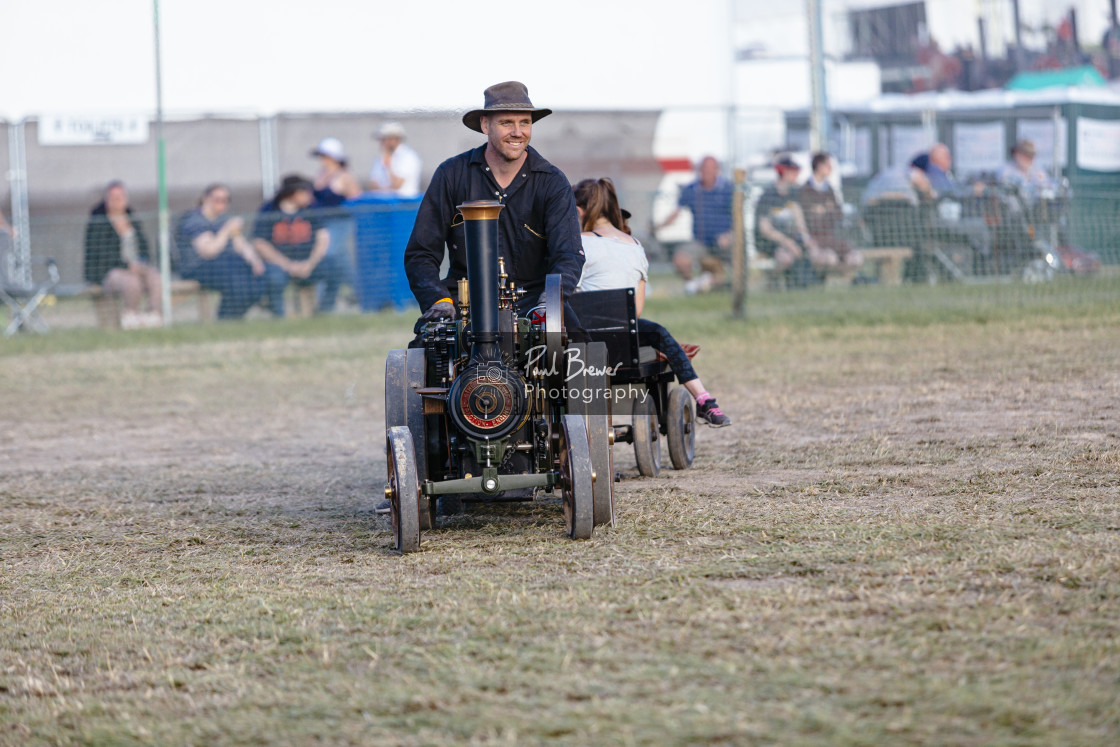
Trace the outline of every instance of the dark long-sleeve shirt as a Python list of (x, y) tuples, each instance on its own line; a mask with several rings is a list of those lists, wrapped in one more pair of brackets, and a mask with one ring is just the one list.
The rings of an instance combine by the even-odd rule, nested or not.
[[(465, 228), (457, 205), (476, 200), (497, 200), (505, 206), (498, 216), (498, 250), (511, 280), (528, 292), (529, 299), (542, 293), (546, 274), (561, 274), (565, 295), (574, 291), (581, 275), (584, 259), (577, 212), (571, 186), (562, 172), (529, 146), (526, 159), (515, 179), (504, 189), (498, 186), (484, 158), (485, 145), (445, 160), (436, 170), (422, 201), (405, 253), (405, 269), (412, 291), (423, 311), (444, 297), (455, 297), (454, 289), (459, 279), (466, 277)], [(439, 271), (446, 247), (450, 257), (450, 269), (446, 279), (440, 279)]]
[[(88, 282), (98, 284), (102, 282), (107, 274), (114, 268), (127, 268), (127, 263), (122, 255), (122, 239), (113, 226), (102, 202), (92, 210), (85, 234), (85, 250), (84, 277)], [(139, 222), (132, 215), (131, 209), (128, 209), (129, 218), (136, 236), (138, 256), (143, 262), (150, 262), (149, 247)]]

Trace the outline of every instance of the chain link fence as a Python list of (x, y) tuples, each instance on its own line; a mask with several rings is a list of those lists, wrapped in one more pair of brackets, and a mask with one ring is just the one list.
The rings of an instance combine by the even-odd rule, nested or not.
[[(865, 180), (852, 180), (841, 187), (835, 223), (820, 243), (860, 254), (863, 262), (836, 267), (812, 260), (784, 268), (758, 239), (757, 201), (774, 179), (764, 156), (746, 170), (743, 231), (737, 245), (745, 258), (750, 290), (770, 292), (841, 286), (856, 288), (910, 283), (1037, 286), (1065, 277), (1107, 274), (1120, 262), (1120, 198), (1108, 185), (1066, 189), (1030, 202), (996, 185), (973, 198), (936, 203), (864, 195)], [(442, 158), (478, 145), (478, 137), (459, 125), (456, 112), (409, 115), (368, 114), (271, 117), (263, 119), (207, 118), (166, 124), (172, 235), (181, 216), (196, 206), (204, 185), (219, 181), (229, 187), (232, 214), (242, 216), (248, 233), (284, 173), (312, 174), (317, 166), (310, 149), (324, 136), (338, 136), (346, 146), (351, 168), (362, 181), (378, 153), (374, 132), (385, 120), (401, 121), (424, 162), (424, 181)], [(3, 261), (4, 277), (33, 285), (41, 280), (36, 258), (53, 257), (62, 277), (54, 293), (69, 314), (50, 313), (63, 324), (95, 324), (89, 300), (66, 302), (84, 292), (85, 235), (92, 208), (112, 178), (128, 183), (137, 220), (154, 253), (158, 243), (153, 145), (50, 146), (39, 143), (36, 119), (6, 126), (9, 148), (0, 154), (0, 167), (8, 176), (7, 202), (15, 236)], [(670, 260), (689, 237), (687, 218), (670, 230), (652, 229), (676, 203), (677, 192), (701, 154), (682, 146), (678, 163), (665, 158), (665, 142), (657, 142), (664, 112), (584, 112), (564, 114), (564, 126), (534, 130), (534, 145), (572, 179), (610, 175), (633, 218), (630, 224), (645, 246), (666, 293), (685, 293), (683, 278), (676, 277)], [(348, 217), (333, 227), (335, 250), (343, 253), (350, 268), (340, 309), (356, 311), (408, 308), (412, 303), (399, 262), (416, 208), (415, 203), (368, 202), (347, 206)], [(775, 112), (737, 113), (737, 119), (713, 111), (692, 114), (722, 117), (730, 130), (755, 133), (721, 148), (725, 159), (748, 162), (737, 154), (770, 149), (782, 136)], [(730, 255), (723, 257), (729, 274), (695, 290), (731, 288)], [(194, 300), (172, 312), (177, 321), (196, 319)], [(264, 305), (250, 314), (266, 314)]]

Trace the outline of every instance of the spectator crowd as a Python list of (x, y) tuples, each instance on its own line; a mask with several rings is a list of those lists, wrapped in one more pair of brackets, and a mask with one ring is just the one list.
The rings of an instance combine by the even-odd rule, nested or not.
[[(204, 188), (196, 206), (182, 215), (174, 226), (173, 269), (182, 279), (197, 281), (201, 288), (221, 294), (218, 319), (240, 319), (257, 304), (277, 318), (285, 316), (285, 291), (289, 285), (313, 289), (315, 310), (326, 314), (335, 310), (343, 287), (357, 288), (352, 242), (355, 228), (352, 201), (368, 194), (412, 199), (419, 195), (422, 165), (419, 155), (404, 142), (406, 134), (401, 124), (388, 121), (373, 134), (380, 141), (380, 153), (364, 186), (351, 170), (342, 141), (325, 136), (309, 154), (319, 162), (314, 178), (295, 173), (284, 177), (274, 196), (259, 207), (250, 223), (232, 211), (229, 186), (217, 182)], [(162, 325), (162, 286), (159, 268), (140, 222), (133, 216), (126, 185), (114, 179), (106, 187), (88, 219), (84, 245), (84, 279), (104, 293), (121, 297), (121, 327), (127, 329)], [(0, 228), (7, 236), (12, 230), (2, 221)]]
[[(205, 187), (195, 207), (184, 213), (174, 226), (173, 270), (180, 276), (221, 295), (218, 319), (239, 319), (256, 306), (278, 318), (286, 315), (285, 294), (288, 286), (311, 290), (316, 311), (329, 313), (352, 300), (345, 289), (356, 289), (353, 202), (371, 193), (409, 199), (421, 197), (422, 162), (399, 123), (386, 121), (373, 134), (380, 148), (364, 182), (353, 172), (342, 141), (324, 136), (309, 153), (319, 166), (313, 175), (289, 174), (250, 220), (231, 211), (231, 190), (220, 182)], [(875, 174), (863, 192), (858, 216), (841, 196), (833, 158), (826, 152), (813, 153), (806, 163), (787, 153), (776, 155), (771, 165), (775, 176), (754, 205), (753, 246), (790, 288), (821, 282), (828, 274), (855, 278), (864, 262), (861, 245), (916, 246), (922, 241), (921, 231), (967, 245), (975, 255), (974, 270), (990, 271), (996, 249), (991, 217), (975, 206), (995, 186), (1014, 191), (1026, 207), (1046, 198), (1056, 190), (1053, 180), (1034, 164), (1036, 149), (1029, 140), (1016, 142), (1005, 165), (986, 183), (961, 184), (953, 174), (950, 149), (940, 142), (903, 164)], [(125, 184), (110, 181), (90, 215), (85, 238), (85, 280), (121, 298), (121, 325), (126, 328), (162, 325), (162, 289), (159, 271), (141, 224), (133, 216)], [(691, 213), (691, 240), (676, 247), (670, 260), (689, 294), (727, 286), (734, 241), (732, 231), (735, 188), (714, 156), (699, 160), (695, 180), (681, 188), (675, 209), (651, 229), (655, 232), (675, 222), (682, 213)], [(0, 222), (0, 231), (10, 237), (12, 229)], [(909, 208), (937, 207), (917, 213)]]
[[(1019, 268), (1028, 259), (1042, 212), (1052, 221), (1061, 221), (1058, 183), (1036, 164), (1036, 148), (1030, 140), (1020, 140), (1011, 148), (1007, 162), (996, 172), (965, 184), (954, 175), (952, 155), (947, 145), (937, 142), (905, 163), (884, 169), (868, 182), (857, 207), (845, 203), (836, 178), (834, 159), (826, 152), (812, 153), (805, 165), (790, 153), (776, 153), (770, 166), (773, 176), (754, 204), (753, 247), (758, 256), (765, 259), (786, 288), (806, 287), (834, 274), (854, 281), (864, 263), (862, 247), (906, 247), (914, 251), (913, 267), (928, 261), (927, 250), (935, 241), (967, 248), (972, 258), (966, 268), (947, 268), (965, 274), (1005, 273)], [(725, 286), (730, 255), (734, 186), (722, 175), (719, 162), (709, 155), (700, 160), (695, 179), (680, 189), (676, 208), (663, 220), (652, 225), (655, 232), (673, 223), (685, 211), (692, 212), (692, 239), (678, 245), (672, 255), (673, 267), (683, 280), (686, 294)]]

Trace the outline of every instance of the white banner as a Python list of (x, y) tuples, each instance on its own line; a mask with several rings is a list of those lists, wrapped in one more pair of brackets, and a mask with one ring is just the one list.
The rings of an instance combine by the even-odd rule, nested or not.
[(933, 138), (927, 129), (921, 125), (892, 125), (891, 130), (891, 141), (890, 164), (894, 165), (907, 163), (920, 153), (927, 153), (934, 142)]
[(853, 129), (852, 138), (852, 161), (856, 168), (856, 174), (870, 176), (872, 171), (871, 131), (869, 127), (858, 127)]
[(38, 141), (40, 145), (48, 146), (61, 145), (119, 145), (146, 144), (149, 139), (149, 126), (148, 117), (142, 114), (122, 115), (95, 115), (63, 114), (61, 115), (41, 115), (38, 121)]
[(997, 121), (978, 123), (956, 123), (953, 128), (953, 171), (961, 178), (978, 175), (985, 172), (995, 174), (1008, 158), (1008, 148), (1006, 141), (1004, 123)]
[(1120, 172), (1120, 121), (1090, 119), (1082, 117), (1077, 120), (1077, 165), (1082, 169), (1101, 172)]

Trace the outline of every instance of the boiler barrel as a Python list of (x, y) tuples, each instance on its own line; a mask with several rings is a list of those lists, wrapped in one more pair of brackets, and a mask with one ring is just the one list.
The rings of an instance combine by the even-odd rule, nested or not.
[(464, 218), (469, 290), (471, 335), (473, 342), (472, 358), (492, 360), (500, 357), (496, 343), (499, 339), (498, 314), (499, 276), (498, 269), (497, 220), (503, 205), (495, 201), (475, 201), (457, 206)]

